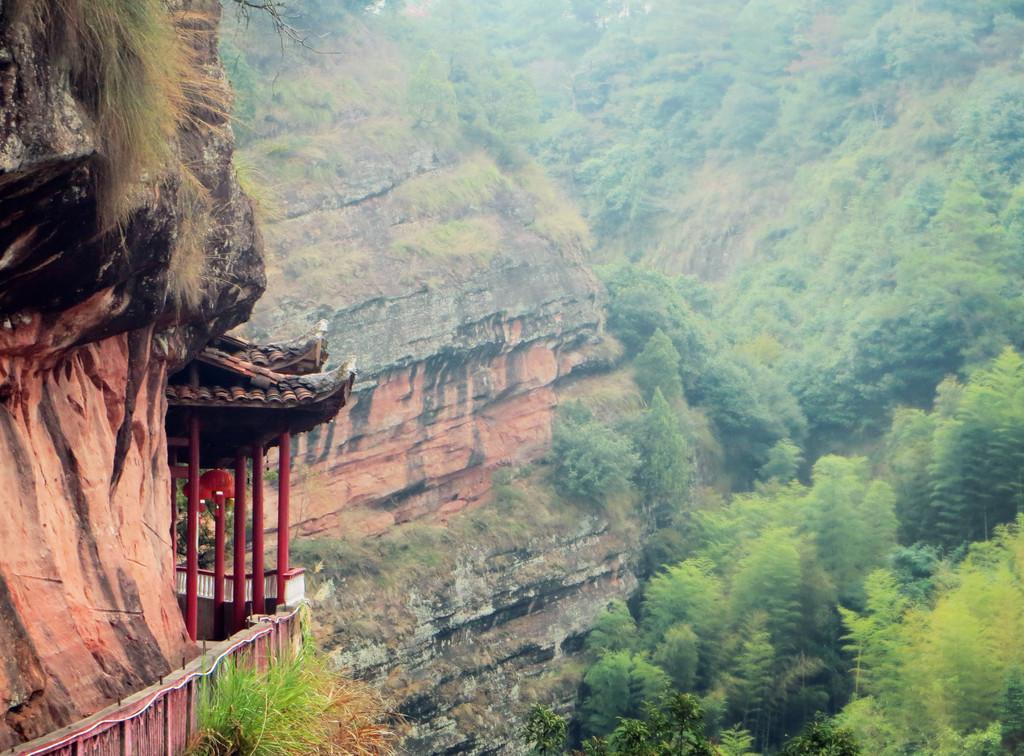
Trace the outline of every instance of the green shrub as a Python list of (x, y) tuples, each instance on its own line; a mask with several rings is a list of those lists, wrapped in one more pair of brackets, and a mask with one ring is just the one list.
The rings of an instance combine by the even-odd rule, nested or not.
[(857, 756), (862, 752), (850, 729), (838, 726), (832, 719), (819, 714), (800, 734), (787, 743), (782, 752), (784, 756)]
[(609, 494), (626, 489), (639, 460), (629, 441), (594, 419), (581, 405), (562, 411), (553, 431), (552, 454), (554, 465), (554, 484), (560, 495), (604, 505)]
[(228, 661), (201, 691), (199, 705), (199, 731), (188, 752), (193, 756), (228, 756), (235, 753), (253, 756), (293, 756), (299, 754), (332, 754), (336, 753), (387, 754), (395, 753), (391, 743), (393, 735), (386, 723), (386, 709), (379, 695), (367, 685), (344, 679), (330, 670), (307, 641), (301, 652), (291, 657), (278, 660), (262, 671), (243, 664)]
[(670, 339), (661, 328), (657, 328), (635, 360), (634, 364), (636, 380), (645, 398), (649, 399), (659, 388), (666, 399), (673, 400), (682, 397), (683, 389), (680, 374), (680, 355)]
[(527, 743), (532, 747), (532, 751), (539, 756), (554, 756), (562, 753), (567, 735), (568, 721), (547, 707), (535, 703), (531, 709), (527, 719), (526, 728)]

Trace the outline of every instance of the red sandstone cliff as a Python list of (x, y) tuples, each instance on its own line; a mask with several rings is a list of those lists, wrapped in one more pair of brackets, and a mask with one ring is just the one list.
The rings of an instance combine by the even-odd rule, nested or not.
[[(192, 655), (174, 593), (163, 389), (165, 376), (211, 336), (244, 320), (264, 286), (262, 254), (249, 203), (236, 184), (230, 162), (233, 140), (226, 119), (208, 112), (179, 129), (175, 151), (208, 193), (212, 210), (202, 241), (202, 293), (196, 306), (183, 305), (172, 295), (169, 269), (183, 229), (180, 175), (149, 176), (137, 184), (135, 207), (119, 227), (103, 232), (97, 224), (97, 173), (103, 164), (94, 112), (70, 72), (68, 51), (54, 48), (54, 31), (29, 14), (14, 22), (19, 4), (1, 4), (0, 33), (0, 493), (0, 750), (96, 710), (153, 680)], [(172, 9), (187, 19), (197, 72), (214, 88), (225, 86), (216, 55), (217, 0), (176, 1)]]
[[(590, 357), (602, 333), (600, 285), (583, 262), (588, 230), (576, 211), (537, 166), (504, 164), (456, 133), (418, 126), (402, 100), (415, 65), (382, 34), (353, 15), (335, 35), (327, 29), (317, 43), (335, 54), (267, 58), (262, 50), (246, 44), (248, 65), (275, 78), (275, 88), (257, 103), (243, 154), (275, 198), (279, 217), (265, 226), (268, 249), (268, 291), (253, 315), (252, 336), (304, 332), (317, 320), (327, 320), (334, 361), (355, 356), (359, 376), (351, 408), (336, 424), (302, 441), (298, 450), (301, 487), (293, 510), (298, 533), (326, 538), (346, 533), (378, 533), (398, 523), (421, 518), (440, 520), (480, 499), (490, 488), (490, 473), (499, 465), (524, 462), (544, 452), (549, 440), (556, 382)], [(318, 118), (302, 117), (314, 107)]]
[(527, 463), (548, 449), (556, 399), (555, 384), (586, 360), (594, 350), (554, 337), (533, 341), (509, 340), (499, 354), (469, 354), (455, 369), (433, 359), (387, 372), (357, 394), (350, 411), (325, 432), (307, 437), (296, 448), (301, 486), (294, 515), (299, 536), (326, 537), (353, 533), (378, 534), (397, 524), (417, 519), (442, 520), (483, 499), (491, 490), (491, 476), (497, 467)]

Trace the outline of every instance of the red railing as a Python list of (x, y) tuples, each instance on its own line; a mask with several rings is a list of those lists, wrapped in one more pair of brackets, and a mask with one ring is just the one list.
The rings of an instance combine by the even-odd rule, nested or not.
[(26, 756), (125, 756), (176, 756), (183, 753), (197, 730), (197, 708), (200, 686), (204, 679), (213, 679), (224, 660), (230, 659), (264, 668), (269, 660), (282, 656), (286, 650), (295, 651), (301, 642), (300, 609), (287, 614), (260, 618), (257, 624), (225, 641), (208, 648), (204, 654), (173, 675), (172, 679), (135, 694), (121, 704), (54, 733), (16, 748), (14, 752)]

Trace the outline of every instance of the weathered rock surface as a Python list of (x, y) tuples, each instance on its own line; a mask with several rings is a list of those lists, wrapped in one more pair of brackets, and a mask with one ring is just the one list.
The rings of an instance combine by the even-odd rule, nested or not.
[(277, 192), (280, 219), (266, 227), (269, 285), (249, 327), (252, 337), (303, 332), (320, 319), (328, 321), (332, 362), (354, 356), (360, 376), (348, 411), (334, 423), (294, 445), (292, 515), (297, 541), (376, 536), (401, 542), (404, 531), (447, 523), (449, 542), (440, 572), (414, 555), (388, 577), (367, 574), (368, 565), (356, 563), (343, 583), (341, 559), (325, 546), (323, 575), (334, 576), (334, 595), (314, 606), (322, 640), (340, 664), (381, 683), (412, 723), (403, 748), (413, 754), (515, 752), (524, 701), (551, 700), (570, 706), (580, 677), (571, 655), (606, 602), (634, 591), (639, 534), (622, 532), (591, 515), (531, 533), (534, 514), (527, 511), (522, 541), (507, 538), (499, 548), (487, 532), (458, 537), (466, 517), (489, 514), (495, 469), (534, 461), (548, 450), (559, 385), (608, 358), (602, 339), (602, 293), (583, 260), (586, 229), (575, 210), (537, 169), (502, 167), (479, 148), (419, 127), (395, 105), (407, 82), (401, 54), (369, 30), (355, 28), (325, 41), (338, 55), (272, 65), (283, 91), (366, 91), (367, 99), (327, 106), (302, 126), (288, 127), (289, 108), (273, 99), (254, 118), (256, 136), (244, 151)]
[[(226, 119), (181, 129), (177, 149), (209, 194), (214, 211), (205, 243), (204, 294), (193, 308), (172, 297), (169, 268), (183, 220), (175, 202), (180, 180), (172, 176), (149, 177), (136, 188), (142, 202), (118, 229), (101, 233), (97, 223), (96, 174), (99, 160), (92, 122), (69, 78), (65, 57), (47, 54), (46, 31), (30, 20), (13, 24), (10, 3), (0, 4), (0, 27), (0, 488), (4, 494), (0, 523), (0, 751), (94, 711), (151, 682), (193, 653), (174, 597), (169, 476), (163, 426), (165, 376), (211, 336), (244, 320), (264, 286), (262, 253), (249, 202), (238, 188), (230, 163), (233, 141)], [(198, 63), (215, 82), (219, 71), (215, 35), (219, 4), (213, 0), (191, 0), (174, 6), (191, 12)]]
[[(359, 390), (347, 414), (319, 434), (310, 434), (297, 445), (300, 487), (293, 516), (299, 535), (328, 538), (354, 533), (379, 534), (393, 525), (418, 519), (443, 520), (486, 497), (491, 488), (491, 475), (497, 467), (528, 462), (548, 449), (556, 400), (555, 384), (588, 358), (589, 351), (570, 337), (567, 342), (555, 334), (539, 340), (482, 341), (478, 346), (450, 354), (443, 354), (380, 374), (376, 383)], [(520, 320), (505, 325), (514, 332), (520, 327)]]
[[(574, 705), (581, 671), (574, 657), (581, 649), (583, 637), (610, 600), (627, 598), (637, 589), (636, 562), (642, 529), (585, 514), (569, 527), (546, 524), (546, 532), (523, 538), (515, 547), (497, 546), (485, 533), (450, 545), (452, 553), (441, 569), (425, 564), (396, 585), (358, 578), (358, 565), (352, 565), (354, 576), (334, 575), (330, 566), (315, 584), (328, 596), (316, 604), (315, 615), (326, 647), (337, 665), (374, 681), (392, 698), (407, 721), (403, 747), (410, 754), (525, 754), (522, 736), (524, 716), (532, 704), (541, 700), (565, 711)], [(373, 607), (374, 617), (366, 617), (368, 607)]]
[[(348, 412), (327, 429), (311, 435), (295, 448), (308, 464), (293, 515), (301, 534), (328, 537), (354, 531), (377, 534), (394, 524), (422, 517), (444, 518), (479, 500), (490, 488), (490, 473), (496, 466), (526, 462), (546, 450), (555, 403), (554, 385), (580, 366), (599, 358), (602, 323), (600, 288), (575, 248), (555, 243), (528, 226), (538, 200), (506, 184), (478, 206), (451, 205), (431, 216), (417, 215), (419, 225), (486, 218), (495, 249), (479, 254), (434, 258), (411, 249), (396, 253), (395, 240), (405, 234), (411, 211), (403, 189), (408, 181), (445, 181), (460, 170), (458, 157), (449, 155), (445, 167), (410, 167), (404, 154), (389, 165), (377, 154), (369, 164), (380, 169), (375, 179), (358, 173), (359, 185), (386, 186), (379, 193), (342, 185), (340, 176), (328, 187), (289, 190), (289, 195), (320, 209), (303, 214), (292, 201), (286, 203), (287, 220), (267, 227), (268, 248), (274, 260), (268, 293), (252, 319), (257, 334), (308, 329), (313, 319), (327, 319), (333, 359), (355, 356), (360, 381)], [(286, 272), (304, 259), (294, 251), (312, 246), (337, 252), (295, 275)], [(346, 250), (370, 249), (356, 277), (346, 274)], [(334, 203), (330, 198), (362, 195), (363, 199)]]

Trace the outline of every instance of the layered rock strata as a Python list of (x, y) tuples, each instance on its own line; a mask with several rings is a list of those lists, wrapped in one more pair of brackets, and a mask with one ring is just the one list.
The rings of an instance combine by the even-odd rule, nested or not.
[[(360, 375), (349, 411), (330, 426), (305, 438), (295, 447), (302, 492), (292, 510), (300, 535), (319, 537), (382, 532), (392, 525), (423, 517), (443, 519), (477, 501), (490, 489), (490, 473), (498, 466), (525, 462), (544, 452), (550, 439), (557, 381), (602, 359), (602, 291), (575, 244), (560, 244), (531, 226), (539, 200), (508, 182), (500, 182), (486, 201), (471, 207), (454, 204), (429, 217), (410, 218), (409, 184), (443, 187), (480, 156), (464, 157), (426, 150), (430, 158), (367, 158), (377, 176), (357, 175), (350, 186), (342, 179), (314, 188), (304, 184), (286, 196), (287, 219), (266, 227), (272, 266), (269, 290), (254, 316), (253, 334), (303, 332), (319, 319), (327, 322), (333, 362), (353, 356)], [(395, 254), (396, 240), (409, 233), (407, 226), (453, 223), (486, 222), (492, 237), (478, 240), (480, 253), (435, 258), (412, 249)], [(325, 256), (318, 272), (286, 273), (312, 244)], [(352, 250), (374, 248), (355, 276), (347, 272)]]
[[(497, 546), (485, 535), (451, 544), (451, 560), (442, 571), (425, 564), (404, 582), (391, 586), (333, 574), (330, 567), (314, 582), (323, 597), (315, 609), (325, 646), (338, 666), (375, 681), (405, 718), (403, 749), (414, 754), (526, 754), (522, 728), (530, 705), (541, 701), (567, 712), (575, 705), (582, 670), (575, 658), (595, 620), (611, 599), (626, 599), (637, 590), (636, 561), (643, 529), (638, 522), (629, 527), (595, 515), (585, 515), (569, 527), (523, 522), (523, 529), (536, 531), (514, 547)], [(369, 606), (376, 608), (374, 617), (366, 617)], [(516, 513), (529, 520), (529, 510)]]

